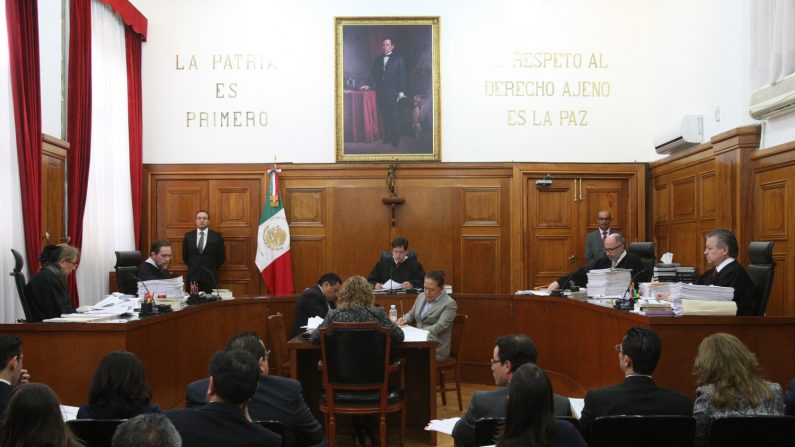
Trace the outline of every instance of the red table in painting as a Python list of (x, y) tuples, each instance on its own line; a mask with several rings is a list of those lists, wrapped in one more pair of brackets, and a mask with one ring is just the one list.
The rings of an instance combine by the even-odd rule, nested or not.
[(344, 142), (371, 143), (381, 138), (377, 109), (376, 96), (376, 92), (373, 90), (362, 91), (358, 90), (353, 90), (344, 92)]

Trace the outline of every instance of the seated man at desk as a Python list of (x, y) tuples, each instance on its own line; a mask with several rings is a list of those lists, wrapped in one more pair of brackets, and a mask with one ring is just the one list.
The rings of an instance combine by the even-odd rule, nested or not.
[(757, 303), (756, 289), (745, 269), (736, 260), (739, 251), (736, 237), (729, 230), (719, 229), (707, 233), (704, 254), (707, 261), (712, 267), (703, 273), (696, 283), (700, 285), (714, 285), (734, 288), (733, 300), (737, 306), (737, 315), (755, 315)]
[(401, 236), (397, 236), (392, 242), (392, 257), (381, 257), (372, 270), (368, 277), (368, 281), (373, 284), (375, 289), (379, 290), (383, 289), (383, 284), (391, 280), (392, 281), (400, 284), (403, 289), (418, 288), (422, 286), (425, 272), (422, 266), (414, 256), (410, 257), (407, 256), (409, 243), (407, 239)]
[(445, 361), (449, 355), (451, 346), (452, 323), (456, 316), (457, 304), (444, 290), (444, 271), (430, 271), (424, 277), (424, 292), (417, 297), (411, 310), (398, 320), (398, 325), (403, 326), (413, 324), (418, 328), (429, 331), (428, 340), (439, 342), (436, 354), (437, 362)]
[(322, 275), (318, 280), (316, 285), (305, 290), (296, 303), (294, 322), (290, 337), (293, 337), (303, 332), (302, 327), (307, 325), (309, 318), (316, 317), (325, 318), (329, 310), (336, 308), (337, 294), (341, 286), (342, 280), (336, 273), (330, 272)]
[(172, 275), (167, 269), (169, 263), (172, 257), (172, 250), (171, 243), (166, 240), (157, 240), (152, 243), (150, 251), (150, 257), (139, 266), (137, 272), (137, 279), (144, 281), (149, 280), (169, 279)]
[[(644, 267), (639, 257), (625, 250), (625, 239), (621, 233), (616, 232), (609, 235), (604, 241), (604, 251), (608, 257), (597, 260), (593, 266), (592, 270), (614, 268), (631, 269), (632, 278), (637, 282), (646, 282), (650, 280), (652, 273), (651, 269), (644, 271)], [(549, 284), (548, 290), (553, 291), (563, 288), (567, 288), (574, 284), (581, 286), (587, 284), (587, 272), (592, 269), (582, 268)]]

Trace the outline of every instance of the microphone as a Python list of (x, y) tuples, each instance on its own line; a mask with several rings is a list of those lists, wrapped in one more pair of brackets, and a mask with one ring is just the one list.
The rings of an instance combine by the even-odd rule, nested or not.
[(388, 291), (389, 294), (394, 294), (393, 279), (393, 272), (395, 267), (393, 264), (390, 268), (390, 275), (389, 279), (390, 285)]
[(134, 274), (130, 274), (131, 277), (142, 284), (147, 292), (148, 294), (153, 296), (151, 292), (148, 288), (144, 280), (143, 280), (136, 275)]
[(626, 289), (621, 298), (621, 299), (625, 299), (632, 285), (639, 276), (644, 273), (650, 269), (654, 267), (654, 265), (650, 265), (637, 272), (635, 275), (633, 275)]
[[(211, 277), (212, 281), (213, 287), (212, 289), (217, 290), (218, 288), (218, 286), (214, 275), (211, 270), (204, 266), (200, 267), (205, 271), (209, 273)], [(211, 289), (211, 294), (209, 295), (213, 296), (212, 291)]]

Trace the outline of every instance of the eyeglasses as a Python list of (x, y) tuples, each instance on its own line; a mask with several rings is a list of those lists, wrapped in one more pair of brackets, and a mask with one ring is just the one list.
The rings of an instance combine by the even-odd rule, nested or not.
[(490, 359), (491, 365), (494, 365), (496, 363), (502, 364), (506, 361), (497, 360), (499, 359), (496, 360), (492, 358)]
[(615, 351), (623, 354), (622, 345), (623, 344), (619, 343), (614, 346)]
[(268, 359), (271, 351), (266, 349), (264, 354), (262, 358), (264, 358), (266, 360)]
[(612, 252), (616, 250), (620, 247), (624, 245), (622, 244), (620, 244), (614, 247), (604, 247), (604, 250), (607, 252)]

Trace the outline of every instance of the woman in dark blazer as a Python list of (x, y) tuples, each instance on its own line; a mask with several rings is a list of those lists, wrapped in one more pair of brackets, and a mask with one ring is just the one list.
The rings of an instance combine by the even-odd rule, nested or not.
[(75, 313), (71, 298), (68, 293), (66, 281), (69, 275), (77, 269), (80, 254), (78, 249), (67, 244), (45, 246), (39, 258), (42, 267), (26, 286), (26, 294), (28, 298), (31, 315), (30, 322), (39, 322), (46, 319), (59, 317), (63, 314)]

